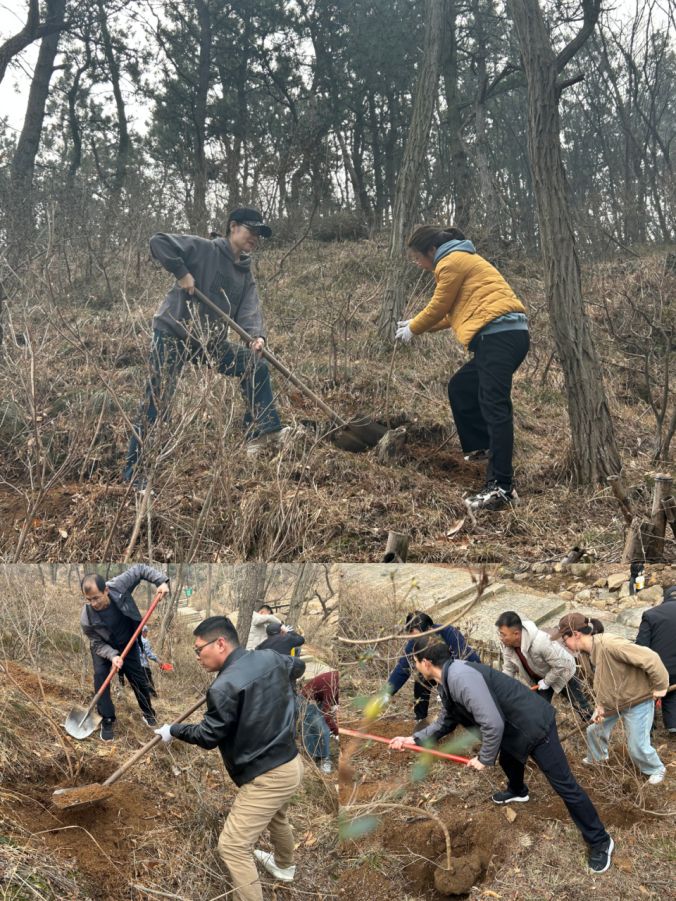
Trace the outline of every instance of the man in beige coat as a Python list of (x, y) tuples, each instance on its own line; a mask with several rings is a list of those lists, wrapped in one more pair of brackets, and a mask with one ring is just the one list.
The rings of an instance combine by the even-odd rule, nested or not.
[(554, 694), (562, 694), (567, 697), (580, 717), (587, 722), (591, 720), (592, 707), (576, 674), (576, 660), (560, 643), (551, 641), (549, 634), (538, 628), (534, 622), (522, 619), (516, 612), (508, 611), (501, 614), (496, 623), (502, 647), (503, 672), (537, 690), (539, 695), (551, 703)]
[(657, 654), (626, 639), (606, 634), (593, 634), (593, 626), (582, 613), (568, 613), (560, 620), (558, 629), (553, 638), (561, 638), (570, 652), (587, 654), (594, 669), (594, 692), (597, 704), (592, 722), (587, 729), (588, 756), (582, 762), (591, 765), (608, 760), (608, 741), (614, 727), (621, 718), (626, 731), (629, 754), (636, 765), (653, 786), (665, 780), (666, 768), (651, 743), (650, 732), (654, 717), (655, 699), (665, 697), (669, 684), (668, 671)]

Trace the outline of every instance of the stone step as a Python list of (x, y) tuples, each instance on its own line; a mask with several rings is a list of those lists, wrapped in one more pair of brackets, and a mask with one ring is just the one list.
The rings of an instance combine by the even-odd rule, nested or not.
[(189, 605), (177, 607), (177, 615), (181, 621), (185, 624), (193, 623), (204, 619), (204, 615), (202, 611), (197, 610)]
[(499, 646), (495, 623), (501, 613), (512, 610), (518, 613), (521, 618), (533, 621), (540, 627), (553, 621), (555, 626), (566, 609), (566, 601), (555, 594), (538, 594), (532, 591), (515, 591), (500, 585), (501, 589), (491, 596), (486, 593), (471, 608), (458, 617), (458, 624), (467, 634), (469, 638), (487, 645)]

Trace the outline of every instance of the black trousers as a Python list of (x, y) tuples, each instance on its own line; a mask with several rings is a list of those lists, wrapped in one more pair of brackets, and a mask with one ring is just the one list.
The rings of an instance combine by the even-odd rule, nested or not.
[(143, 666), (145, 676), (148, 683), (149, 693), (152, 697), (157, 697), (158, 695), (154, 682), (153, 675), (150, 667)]
[(414, 693), (414, 715), (417, 720), (427, 718), (430, 699), (432, 689), (436, 686), (435, 680), (425, 680), (421, 678), (415, 678), (413, 687)]
[[(593, 845), (606, 841), (609, 837), (591, 800), (575, 780), (560, 742), (555, 722), (553, 723), (547, 736), (531, 750), (531, 756), (553, 789), (563, 800), (573, 821), (588, 844)], [(500, 765), (507, 776), (509, 791), (518, 794), (526, 794), (528, 790), (524, 782), (525, 764), (501, 748), (499, 759)]]
[[(669, 730), (676, 730), (676, 692), (669, 692), (666, 696), (661, 699), (661, 705), (664, 727)], [(669, 675), (669, 685), (676, 684), (676, 673), (672, 672)]]
[[(140, 708), (143, 714), (154, 717), (155, 713), (150, 700), (150, 692), (144, 669), (141, 663), (138, 647), (135, 643), (124, 660), (123, 666), (120, 671), (128, 680), (133, 690)], [(95, 693), (99, 690), (109, 673), (112, 665), (110, 661), (92, 652), (94, 671), (94, 681)], [(115, 710), (110, 693), (110, 686), (108, 686), (97, 704), (97, 712), (105, 719), (115, 720)]]
[[(594, 706), (590, 701), (584, 690), (582, 682), (575, 674), (568, 682), (561, 693), (563, 696), (567, 697), (579, 717), (586, 723), (590, 722), (593, 714)], [(546, 690), (538, 690), (537, 694), (551, 704), (554, 694), (554, 690), (550, 688)]]
[(475, 355), (453, 375), (448, 384), (448, 395), (462, 450), (466, 453), (478, 450), (489, 450), (489, 459), (486, 475), (486, 483), (495, 481), (506, 490), (511, 489), (513, 477), (512, 459), (514, 438), (513, 429), (513, 412), (511, 399), (512, 377), (527, 355), (529, 347), (529, 332), (524, 330), (512, 330), (485, 335), (477, 334), (468, 347)]

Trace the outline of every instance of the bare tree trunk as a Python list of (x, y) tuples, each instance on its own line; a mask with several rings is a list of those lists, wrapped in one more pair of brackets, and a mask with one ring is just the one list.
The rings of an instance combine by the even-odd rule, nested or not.
[(390, 264), (378, 324), (379, 334), (387, 340), (392, 340), (397, 320), (401, 317), (405, 304), (402, 275), (404, 266), (403, 253), (405, 238), (413, 223), (417, 207), (418, 194), (424, 163), (437, 93), (445, 22), (449, 0), (426, 0), (426, 22), (423, 52), (417, 78), (411, 120), (396, 186), (389, 256)]
[(558, 74), (591, 33), (598, 17), (600, 0), (583, 0), (585, 20), (580, 32), (557, 57), (554, 53), (537, 0), (510, 0), (527, 80), (529, 113), (528, 146), (536, 199), (550, 320), (565, 381), (572, 438), (574, 475), (579, 484), (597, 483), (620, 470), (620, 461), (604, 388), (602, 370), (584, 307), (581, 278), (567, 184), (561, 157)]
[(456, 30), (457, 11), (456, 0), (451, 0), (444, 29), (443, 54), (443, 77), (447, 108), (447, 137), (450, 154), (452, 187), (454, 204), (454, 225), (462, 231), (469, 229), (472, 210), (473, 191), (472, 176), (468, 162), (467, 154), (462, 138), (462, 117), (460, 111), (460, 101), (458, 89), (458, 46)]
[(234, 595), (237, 605), (237, 629), (241, 645), (245, 647), (250, 630), (253, 612), (265, 602), (267, 563), (247, 563), (234, 567)]
[(316, 580), (317, 572), (317, 564), (311, 563), (301, 563), (299, 566), (291, 597), (287, 620), (292, 625), (296, 625), (299, 618), (302, 615), (304, 603), (310, 598), (312, 589)]
[(48, 34), (60, 31), (63, 26), (63, 21), (52, 20), (48, 17), (46, 23), (40, 24), (39, 0), (29, 0), (26, 22), (25, 26), (18, 32), (10, 37), (0, 45), (0, 83), (3, 79), (8, 66), (14, 58), (33, 42)]
[(113, 43), (109, 32), (104, 0), (98, 0), (99, 18), (103, 47), (112, 86), (118, 121), (118, 142), (115, 172), (113, 177), (112, 192), (114, 196), (119, 197), (125, 182), (131, 147), (125, 106), (120, 85), (120, 67), (114, 51)]
[(203, 0), (195, 0), (199, 24), (199, 44), (198, 77), (194, 114), (194, 139), (195, 155), (193, 179), (193, 196), (188, 205), (187, 213), (191, 230), (197, 234), (206, 235), (208, 227), (208, 216), (206, 204), (207, 179), (206, 140), (207, 100), (210, 81), (212, 38), (211, 18), (208, 3)]
[(33, 200), (32, 193), (35, 162), (41, 138), (47, 98), (64, 17), (66, 0), (47, 0), (47, 21), (53, 24), (54, 29), (42, 39), (30, 90), (24, 124), (11, 165), (11, 207), (10, 220), (12, 233), (10, 239), (13, 250), (12, 256), (15, 260), (18, 252), (24, 253), (33, 231)]

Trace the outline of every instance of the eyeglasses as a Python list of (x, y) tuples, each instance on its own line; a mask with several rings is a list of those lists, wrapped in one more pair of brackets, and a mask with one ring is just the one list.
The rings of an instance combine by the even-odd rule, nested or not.
[(204, 648), (213, 643), (219, 640), (218, 638), (211, 640), (200, 646), (196, 646), (193, 648), (195, 655), (199, 658)]

